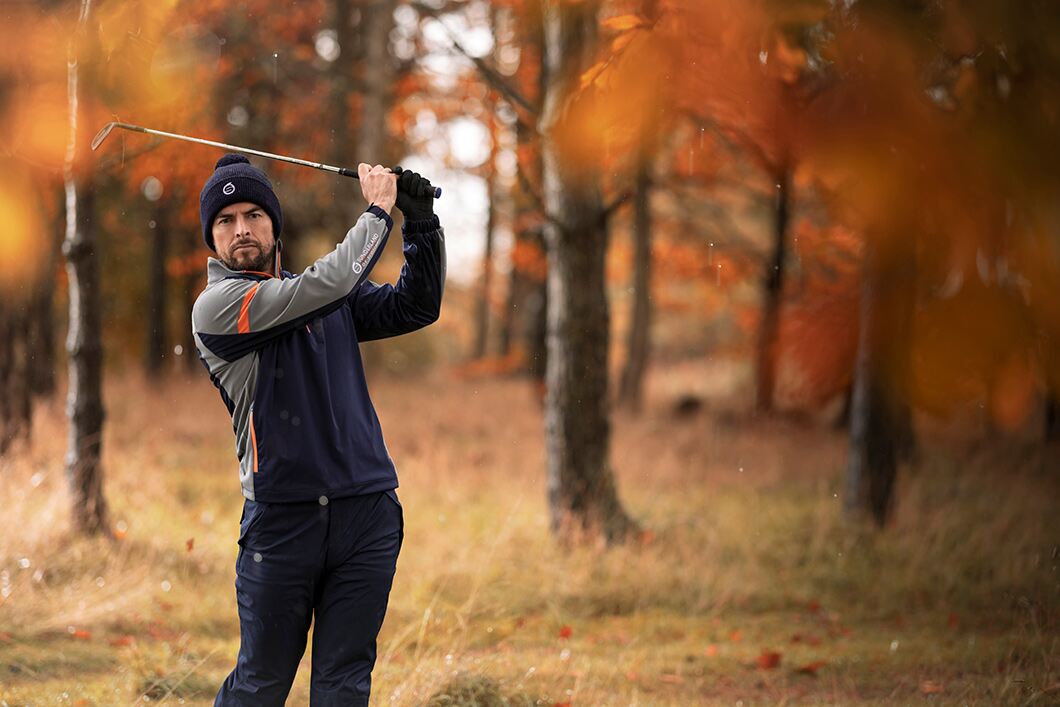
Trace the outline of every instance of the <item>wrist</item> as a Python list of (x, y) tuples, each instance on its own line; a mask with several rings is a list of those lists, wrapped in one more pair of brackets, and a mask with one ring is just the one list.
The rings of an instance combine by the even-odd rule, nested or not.
[(384, 211), (390, 216), (394, 206), (394, 202), (382, 201), (374, 201), (370, 203), (369, 208), (373, 206), (377, 207)]

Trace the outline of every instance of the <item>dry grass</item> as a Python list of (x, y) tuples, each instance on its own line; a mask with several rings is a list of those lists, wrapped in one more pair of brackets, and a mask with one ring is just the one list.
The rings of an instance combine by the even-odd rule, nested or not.
[[(374, 675), (375, 704), (479, 705), (904, 704), (1055, 704), (1060, 698), (1060, 602), (1058, 493), (1060, 480), (1039, 451), (1014, 444), (975, 454), (928, 448), (918, 469), (902, 478), (895, 524), (881, 535), (844, 524), (838, 513), (845, 440), (824, 427), (780, 421), (752, 423), (714, 412), (679, 420), (668, 413), (670, 391), (687, 389), (689, 373), (656, 374), (648, 412), (640, 419), (616, 418), (614, 455), (622, 495), (634, 515), (651, 531), (648, 541), (610, 550), (586, 547), (561, 552), (547, 535), (540, 415), (530, 386), (515, 381), (459, 380), (441, 371), (427, 378), (375, 380), (372, 388), (402, 482), (406, 537)], [(126, 379), (107, 388), (106, 486), (120, 541), (72, 539), (61, 463), (66, 434), (59, 402), (43, 410), (34, 447), (0, 465), (0, 705), (211, 704), (216, 687), (231, 668), (239, 644), (232, 582), (240, 504), (229, 419), (205, 377), (171, 382), (151, 391), (140, 380)], [(288, 704), (308, 702), (308, 652)], [(756, 661), (765, 650), (781, 652), (779, 667), (764, 670)]]

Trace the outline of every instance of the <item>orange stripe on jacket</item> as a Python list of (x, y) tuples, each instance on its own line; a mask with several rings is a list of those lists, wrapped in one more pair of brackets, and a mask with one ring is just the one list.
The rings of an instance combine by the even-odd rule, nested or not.
[(245, 295), (242, 302), (237, 324), (237, 329), (238, 333), (249, 333), (250, 329), (249, 322), (249, 306), (257, 291), (259, 284), (255, 284)]
[(256, 435), (253, 418), (253, 411), (250, 412), (250, 431), (252, 444), (253, 460), (253, 472), (258, 473), (258, 455), (257, 450)]

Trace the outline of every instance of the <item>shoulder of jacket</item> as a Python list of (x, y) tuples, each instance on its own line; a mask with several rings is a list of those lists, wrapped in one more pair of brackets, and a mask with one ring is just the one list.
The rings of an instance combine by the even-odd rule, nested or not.
[(220, 280), (209, 284), (198, 296), (194, 302), (192, 312), (193, 322), (200, 320), (204, 317), (213, 316), (228, 307), (241, 302), (243, 295), (257, 282), (244, 278), (234, 277)]

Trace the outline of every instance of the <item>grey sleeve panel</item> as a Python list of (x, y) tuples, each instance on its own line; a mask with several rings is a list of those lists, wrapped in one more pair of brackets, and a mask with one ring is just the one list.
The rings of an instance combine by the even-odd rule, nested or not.
[(386, 221), (372, 213), (365, 211), (334, 250), (319, 259), (298, 277), (285, 279), (272, 278), (258, 282), (242, 279), (223, 280), (208, 286), (199, 297), (193, 309), (193, 326), (196, 333), (210, 336), (259, 333), (294, 322), (345, 297), (366, 278), (381, 252), (389, 231)]
[(230, 408), (235, 439), (235, 450), (239, 465), (239, 475), (243, 495), (250, 500), (255, 500), (254, 474), (257, 467), (256, 437), (253, 431), (253, 402), (255, 398), (260, 358), (256, 352), (232, 362), (225, 361), (211, 352), (202, 342), (201, 338), (196, 334), (195, 341), (213, 381), (230, 403)]

